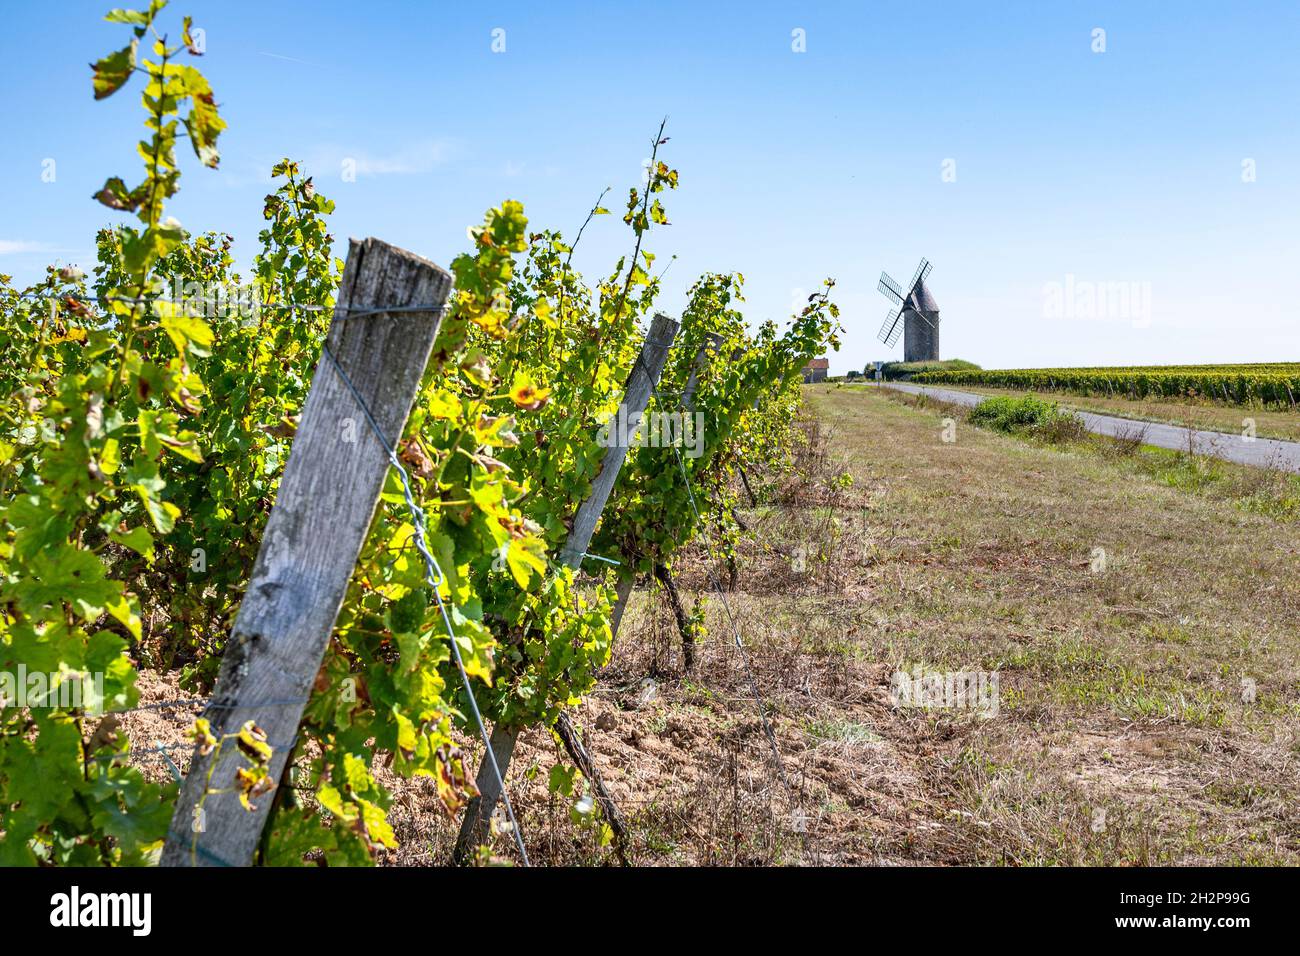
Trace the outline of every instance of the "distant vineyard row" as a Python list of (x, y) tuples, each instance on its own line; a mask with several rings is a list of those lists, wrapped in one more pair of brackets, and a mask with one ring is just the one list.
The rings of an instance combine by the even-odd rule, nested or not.
[(913, 380), (933, 384), (959, 384), (1059, 392), (1090, 396), (1118, 396), (1130, 398), (1192, 398), (1238, 404), (1262, 404), (1295, 407), (1300, 390), (1300, 363), (1261, 363), (1234, 365), (1067, 368), (1002, 370), (953, 370), (925, 372), (913, 376)]
[(1264, 363), (1225, 363), (1178, 365), (1132, 366), (1102, 366), (1001, 370), (988, 370), (989, 374), (1000, 374), (1004, 372), (1015, 372), (1046, 373), (1058, 375), (1083, 372), (1094, 372), (1114, 374), (1135, 373), (1211, 373), (1230, 374), (1253, 373), (1292, 375), (1300, 374), (1300, 362), (1268, 362)]

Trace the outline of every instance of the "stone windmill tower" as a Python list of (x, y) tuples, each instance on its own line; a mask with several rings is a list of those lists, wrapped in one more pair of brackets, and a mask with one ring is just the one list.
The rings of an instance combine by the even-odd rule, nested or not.
[(933, 266), (923, 257), (915, 272), (906, 294), (887, 273), (883, 271), (877, 288), (898, 306), (889, 312), (878, 333), (880, 340), (890, 347), (895, 345), (901, 331), (904, 337), (904, 362), (935, 361), (940, 359), (939, 344), (940, 311), (937, 303), (924, 283)]

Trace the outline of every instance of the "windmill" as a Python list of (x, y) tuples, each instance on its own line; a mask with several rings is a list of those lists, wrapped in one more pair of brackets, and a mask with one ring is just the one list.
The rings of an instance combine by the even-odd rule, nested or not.
[(877, 335), (890, 348), (896, 344), (900, 333), (904, 334), (904, 362), (939, 360), (939, 307), (924, 283), (933, 266), (923, 257), (915, 272), (906, 294), (887, 273), (883, 271), (877, 288), (899, 307), (891, 309)]

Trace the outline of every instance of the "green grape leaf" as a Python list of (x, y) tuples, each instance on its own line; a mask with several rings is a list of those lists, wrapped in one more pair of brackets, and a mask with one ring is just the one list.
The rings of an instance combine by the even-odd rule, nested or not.
[(126, 531), (110, 530), (109, 537), (115, 542), (129, 548), (144, 557), (148, 562), (152, 563), (155, 556), (153, 537), (144, 526), (137, 526)]

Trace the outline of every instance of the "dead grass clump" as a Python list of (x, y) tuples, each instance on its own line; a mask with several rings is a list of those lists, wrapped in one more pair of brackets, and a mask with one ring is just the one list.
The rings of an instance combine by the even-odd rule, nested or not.
[(1122, 429), (1108, 440), (1099, 441), (1098, 446), (1106, 456), (1116, 458), (1132, 458), (1146, 443), (1147, 425), (1135, 423)]
[(1034, 436), (1047, 443), (1064, 446), (1077, 444), (1086, 441), (1090, 434), (1084, 421), (1072, 413), (1059, 413), (1049, 417), (1033, 429)]

